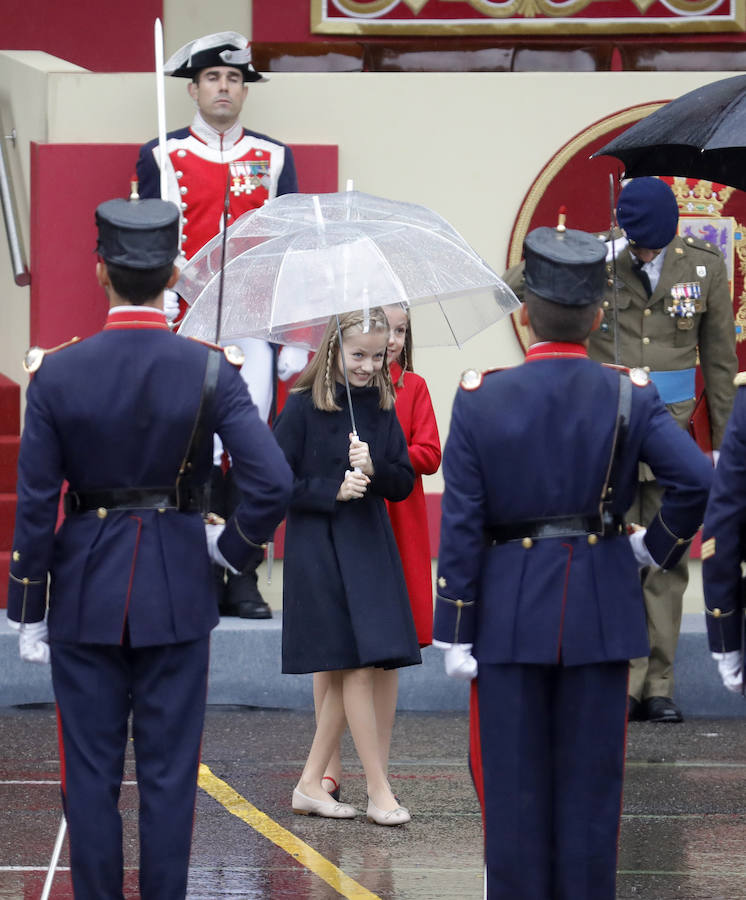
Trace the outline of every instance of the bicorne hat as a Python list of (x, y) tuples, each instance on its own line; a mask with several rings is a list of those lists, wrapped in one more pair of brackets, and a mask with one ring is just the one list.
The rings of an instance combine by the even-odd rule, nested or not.
[(164, 65), (164, 74), (193, 79), (202, 69), (219, 66), (228, 66), (242, 71), (244, 82), (265, 82), (269, 79), (255, 70), (251, 62), (252, 56), (248, 40), (242, 35), (236, 32), (228, 31), (203, 36), (188, 43), (175, 52)]

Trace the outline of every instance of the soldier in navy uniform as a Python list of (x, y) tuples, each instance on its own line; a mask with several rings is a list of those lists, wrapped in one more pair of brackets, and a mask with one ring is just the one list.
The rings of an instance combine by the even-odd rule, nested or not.
[(740, 372), (734, 380), (737, 391), (732, 413), (727, 425), (704, 519), (701, 551), (706, 620), (710, 650), (717, 663), (724, 686), (735, 693), (743, 693), (744, 625), (744, 589), (742, 564), (746, 559), (744, 536), (746, 532), (746, 389), (746, 372)]
[[(682, 555), (701, 522), (712, 470), (710, 461), (674, 422), (644, 372), (606, 367), (587, 358), (587, 336), (602, 320), (601, 302), (605, 285), (605, 247), (594, 237), (578, 231), (538, 228), (526, 237), (525, 305), (520, 314), (533, 339), (524, 364), (502, 371), (465, 373), (455, 400), (443, 464), (444, 488), (433, 642), (444, 648), (447, 673), (472, 680), (470, 765), (485, 819), (486, 897), (510, 900), (614, 900), (616, 848), (621, 806), (629, 659), (647, 653), (646, 622), (638, 568), (645, 565), (672, 566)], [(648, 463), (665, 489), (662, 507), (647, 527), (629, 536), (623, 517), (635, 493), (639, 460)]]
[[(299, 190), (292, 150), (288, 146), (264, 134), (244, 128), (239, 120), (250, 84), (259, 84), (269, 80), (253, 67), (250, 43), (240, 33), (229, 31), (203, 36), (187, 43), (168, 59), (163, 69), (167, 75), (188, 80), (187, 89), (197, 108), (191, 125), (168, 133), (165, 147), (167, 196), (180, 210), (180, 246), (182, 259), (189, 260), (220, 231), (225, 213), (226, 187), (230, 181), (228, 226), (245, 212), (262, 207), (267, 200)], [(235, 340), (246, 356), (241, 371), (262, 418), (269, 421), (273, 408), (277, 378), (284, 381), (304, 368), (309, 354), (299, 347), (283, 347), (278, 354), (275, 345), (250, 338)], [(257, 551), (240, 574), (218, 569), (219, 600), (222, 614), (258, 619), (271, 618), (271, 609), (258, 591), (256, 570), (265, 555)], [(224, 475), (221, 467), (223, 446), (216, 440), (211, 492), (211, 508), (227, 517), (241, 498), (230, 469)], [(160, 197), (160, 149), (155, 139), (140, 148), (136, 166), (141, 197)], [(186, 306), (170, 289), (165, 296), (165, 311), (170, 320), (178, 320)]]
[[(172, 334), (162, 310), (163, 289), (177, 278), (178, 212), (170, 202), (153, 199), (138, 201), (111, 200), (98, 206), (98, 277), (111, 306), (103, 332), (53, 351), (29, 350), (27, 366), (32, 372), (18, 466), (18, 500), (8, 596), (8, 618), (19, 627), (22, 658), (50, 664), (59, 718), (63, 805), (68, 824), (72, 878), (76, 900), (122, 900), (122, 825), (117, 807), (131, 715), (140, 802), (140, 891), (148, 900), (174, 900), (185, 896), (207, 684), (209, 633), (219, 620), (210, 559), (237, 571), (283, 518), (293, 480), (283, 454), (252, 402), (238, 370), (223, 350)], [(227, 524), (204, 524), (201, 508), (212, 464), (212, 432), (217, 432), (231, 452), (242, 501)], [(63, 525), (55, 535), (60, 489), (68, 481)]]

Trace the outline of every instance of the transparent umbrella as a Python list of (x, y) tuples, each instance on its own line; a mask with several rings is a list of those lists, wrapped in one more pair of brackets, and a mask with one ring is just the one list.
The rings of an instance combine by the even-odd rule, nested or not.
[[(271, 202), (249, 217), (254, 222), (252, 235), (236, 236), (240, 219), (226, 235), (227, 242), (245, 240), (247, 249), (226, 255), (220, 333), (224, 341), (246, 336), (316, 349), (329, 316), (372, 306), (400, 303), (410, 307), (419, 346), (459, 345), (516, 309), (520, 303), (507, 285), (440, 216), (432, 214), (439, 223), (435, 228), (403, 219), (403, 210), (414, 205), (405, 203), (397, 217), (394, 201), (381, 201), (390, 211), (387, 219), (325, 219), (322, 202), (307, 195), (290, 195)], [(176, 289), (192, 305), (180, 328), (183, 335), (214, 339), (220, 289), (219, 241), (211, 251), (188, 263)], [(277, 217), (292, 196), (300, 197), (297, 219)], [(257, 226), (270, 222), (267, 228), (286, 228), (282, 235), (259, 240)], [(348, 193), (327, 196), (348, 199)]]

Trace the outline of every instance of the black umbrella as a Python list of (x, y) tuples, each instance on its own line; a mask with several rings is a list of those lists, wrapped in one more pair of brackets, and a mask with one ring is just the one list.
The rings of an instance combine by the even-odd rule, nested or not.
[(746, 75), (740, 75), (711, 83), (688, 93), (668, 103), (638, 122), (595, 153), (592, 158), (603, 155), (613, 156), (623, 161), (627, 178), (649, 175), (681, 176), (714, 182), (746, 190)]

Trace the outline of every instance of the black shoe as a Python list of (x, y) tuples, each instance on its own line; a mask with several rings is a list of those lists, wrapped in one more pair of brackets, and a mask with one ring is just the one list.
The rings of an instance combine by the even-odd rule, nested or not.
[(640, 721), (642, 717), (641, 702), (631, 695), (628, 698), (627, 717), (628, 721)]
[(683, 722), (683, 716), (680, 710), (671, 698), (658, 696), (656, 697), (649, 697), (644, 700), (642, 704), (642, 718), (647, 721), (657, 723), (679, 723)]
[(228, 606), (236, 611), (233, 614), (242, 618), (259, 619), (267, 619), (272, 618), (272, 611), (259, 592), (256, 581), (256, 573), (229, 574), (227, 586)]

